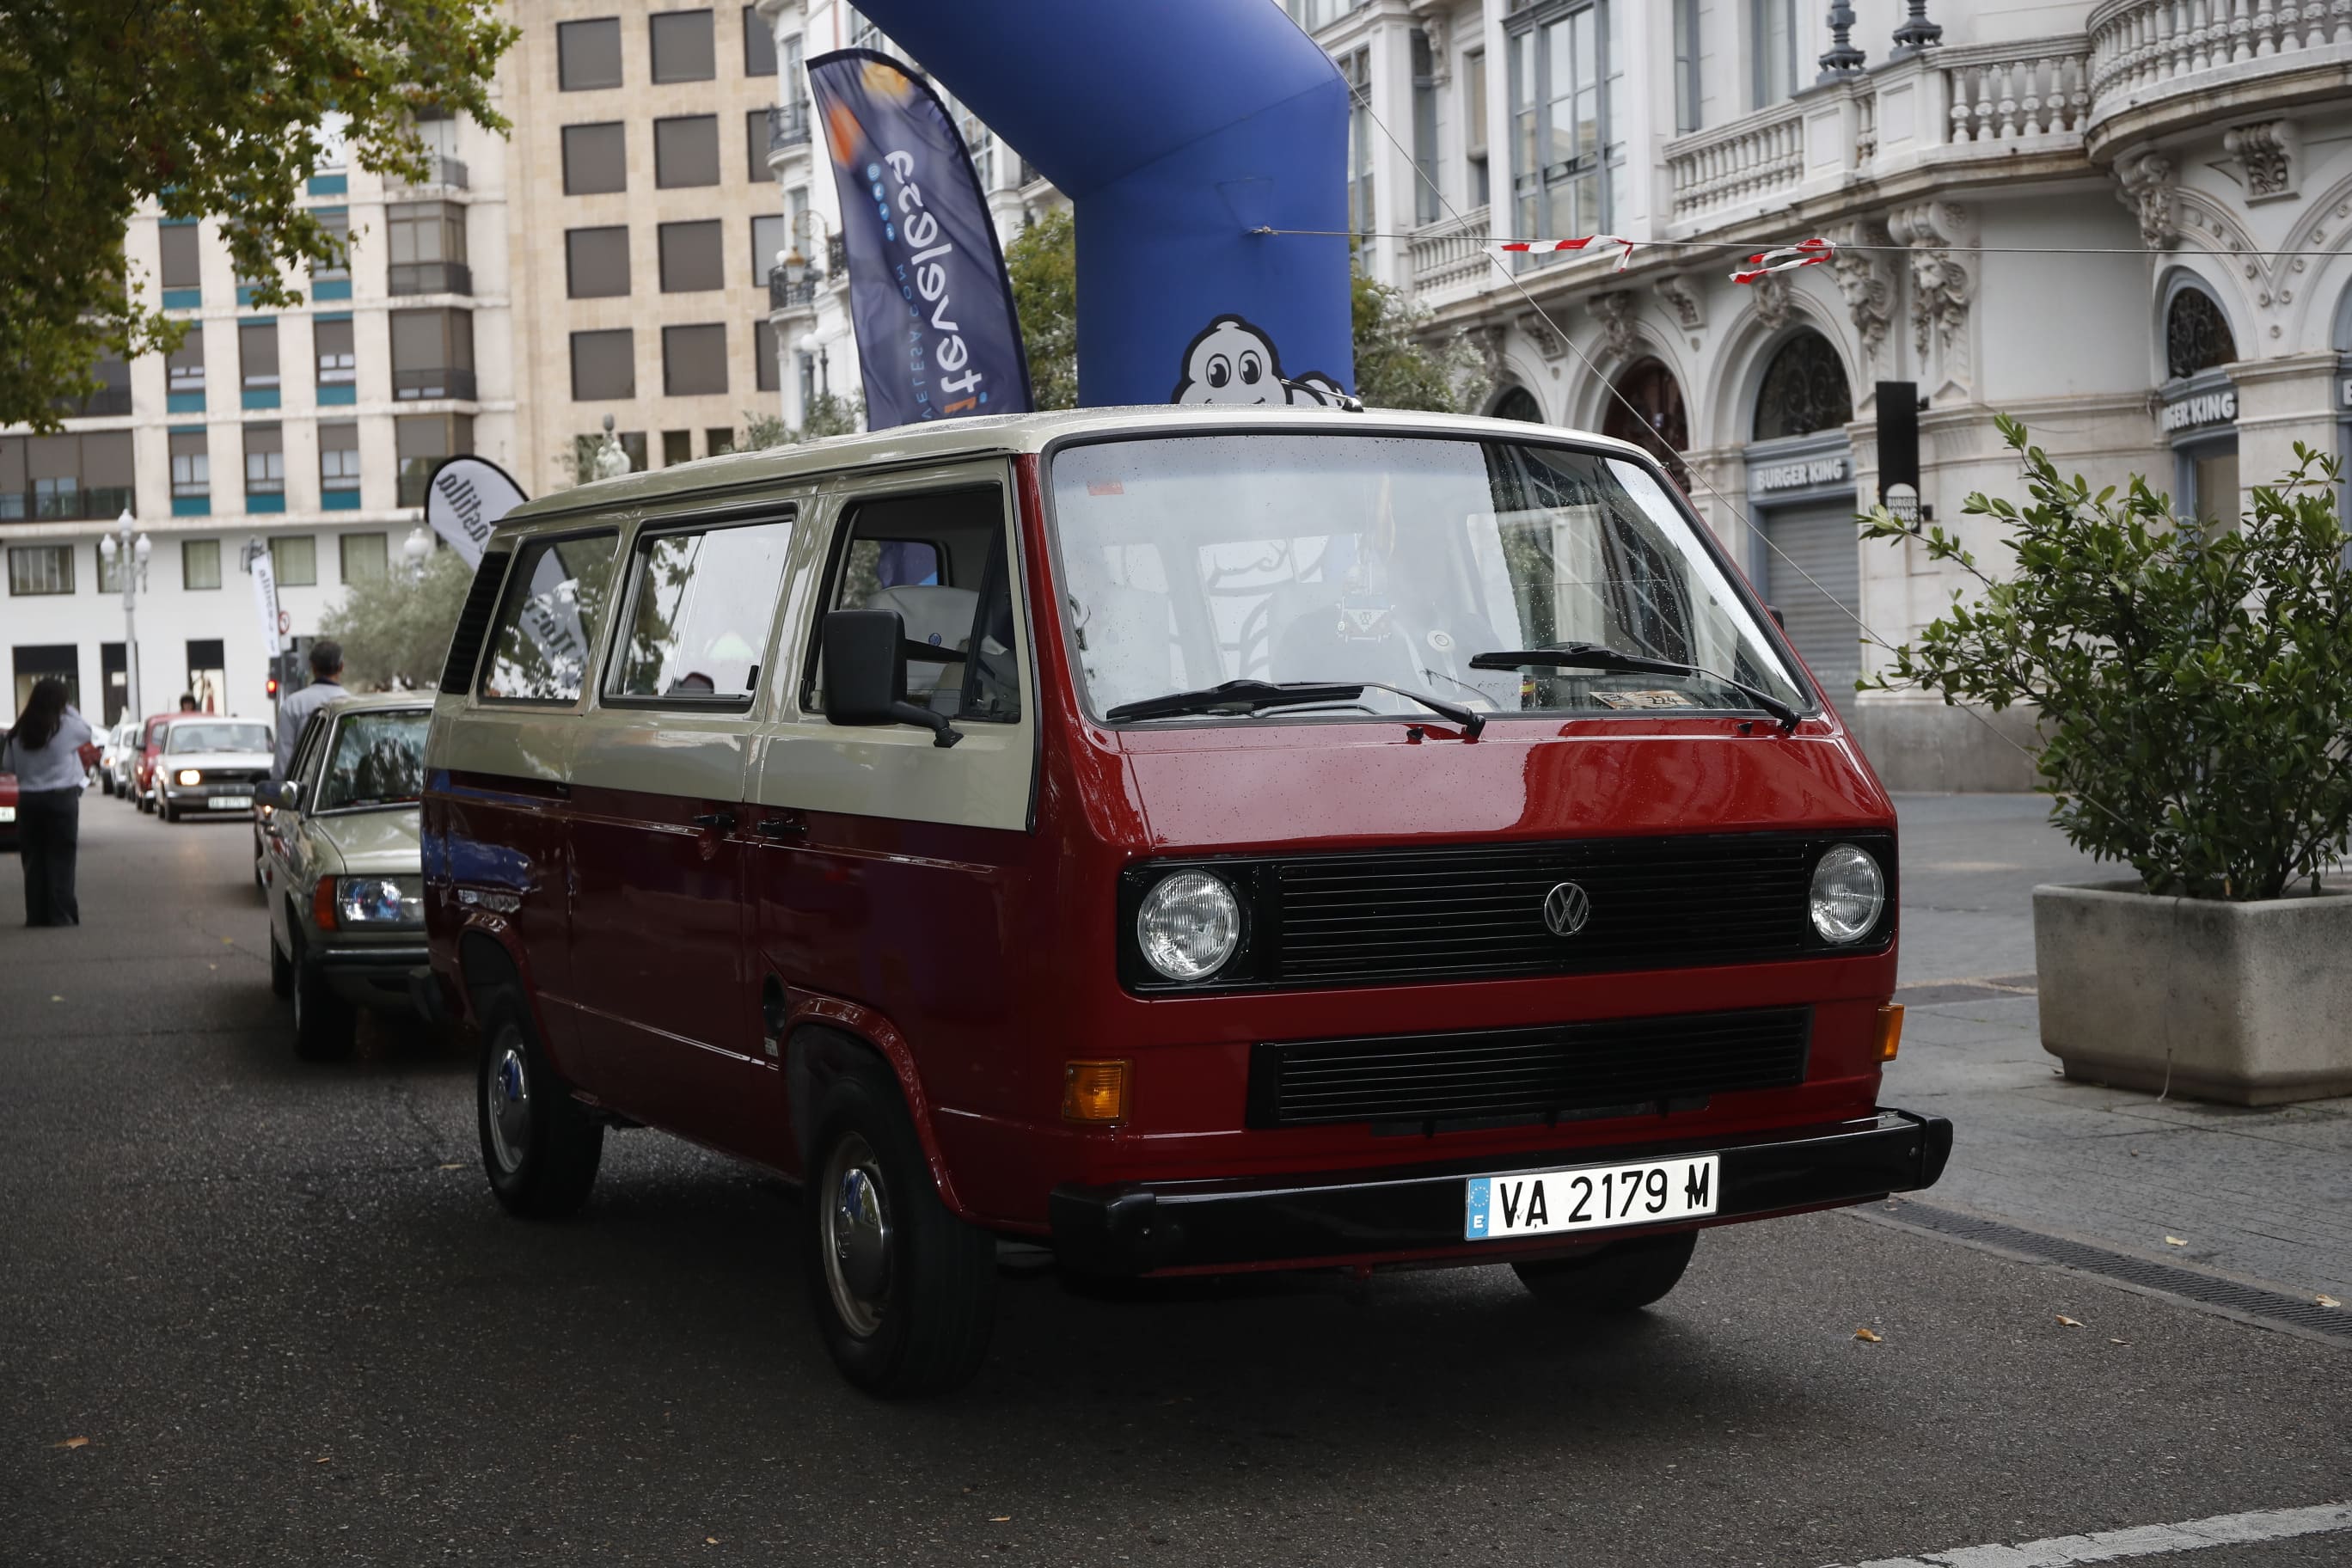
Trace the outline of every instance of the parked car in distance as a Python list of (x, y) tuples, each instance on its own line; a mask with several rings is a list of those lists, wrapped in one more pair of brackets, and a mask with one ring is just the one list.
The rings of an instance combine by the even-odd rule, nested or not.
[(604, 480), (527, 502), (498, 525), (457, 626), (433, 718), (423, 816), (432, 997), (480, 1024), (477, 1119), (489, 1187), (518, 1215), (572, 1213), (589, 1195), (608, 1125), (652, 1124), (804, 1181), (798, 1239), (816, 1329), (850, 1381), (883, 1394), (940, 1390), (971, 1376), (986, 1354), (1002, 1237), (1046, 1245), (1066, 1271), (1115, 1275), (1509, 1264), (1538, 1300), (1573, 1314), (1635, 1311), (1674, 1289), (1702, 1231), (1932, 1186), (1948, 1162), (1951, 1123), (1878, 1102), (1896, 1040), (1896, 815), (1853, 738), (1728, 555), (1653, 457), (1622, 440), (1496, 419), (1214, 405), (951, 419)]
[(136, 751), (141, 723), (135, 719), (124, 719), (106, 731), (98, 765), (99, 780), (102, 792), (109, 796), (128, 795), (126, 782), (130, 760)]
[(18, 843), (17, 812), (18, 808), (18, 787), (16, 778), (13, 773), (0, 773), (0, 852), (15, 852)]
[(140, 735), (131, 763), (131, 796), (141, 812), (153, 811), (156, 805), (155, 781), (166, 728), (179, 714), (167, 713), (150, 716), (141, 722)]
[(272, 989), (292, 1001), (296, 1054), (306, 1059), (331, 1059), (349, 1053), (360, 1006), (400, 1012), (414, 1007), (411, 981), (425, 965), (417, 814), (431, 699), (410, 692), (341, 699), (317, 711), (304, 727), (285, 784), (257, 792), (273, 808), (263, 843), (262, 880), (269, 907)]
[(161, 752), (154, 766), (155, 790), (163, 821), (174, 824), (186, 816), (223, 817), (232, 814), (249, 814), (255, 804), (255, 789), (268, 779), (274, 762), (274, 735), (268, 721), (192, 714), (175, 716), (166, 722)]

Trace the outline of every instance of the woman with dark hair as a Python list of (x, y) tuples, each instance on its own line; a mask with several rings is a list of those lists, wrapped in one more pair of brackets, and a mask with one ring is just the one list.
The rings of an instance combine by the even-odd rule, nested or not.
[(75, 885), (79, 807), (88, 768), (98, 749), (89, 725), (68, 703), (65, 683), (53, 678), (37, 680), (0, 752), (0, 772), (15, 773), (19, 784), (19, 842), (28, 926), (79, 924)]

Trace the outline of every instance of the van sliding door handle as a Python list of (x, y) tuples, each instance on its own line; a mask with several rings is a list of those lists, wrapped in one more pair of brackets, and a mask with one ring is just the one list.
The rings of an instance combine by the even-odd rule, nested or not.
[(696, 816), (690, 819), (695, 825), (724, 833), (733, 831), (737, 820), (731, 812), (718, 811)]
[(775, 838), (800, 836), (807, 831), (806, 820), (794, 817), (775, 816), (762, 819), (756, 825), (756, 831), (761, 836)]

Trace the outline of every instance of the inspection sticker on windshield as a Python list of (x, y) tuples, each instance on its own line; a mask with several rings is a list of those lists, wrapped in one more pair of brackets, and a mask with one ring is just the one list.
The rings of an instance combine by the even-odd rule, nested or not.
[(1592, 691), (1594, 700), (1610, 708), (1623, 710), (1663, 709), (1699, 706), (1696, 700), (1688, 694), (1669, 689), (1622, 690), (1612, 689)]
[(1469, 1178), (1466, 1184), (1465, 1240), (1479, 1240), (1659, 1223), (1716, 1214), (1719, 1198), (1718, 1156), (1709, 1154), (1657, 1162), (1577, 1167), (1544, 1172)]

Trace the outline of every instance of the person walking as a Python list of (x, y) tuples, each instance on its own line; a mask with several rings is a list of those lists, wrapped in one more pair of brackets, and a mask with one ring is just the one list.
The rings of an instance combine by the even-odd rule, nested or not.
[(49, 677), (37, 681), (0, 751), (0, 770), (17, 776), (19, 846), (28, 926), (79, 925), (76, 882), (79, 807), (89, 763), (98, 751), (90, 726), (69, 703), (63, 681)]
[(281, 700), (278, 705), (278, 724), (272, 783), (285, 783), (298, 741), (311, 714), (325, 705), (347, 694), (341, 683), (344, 658), (340, 644), (332, 639), (321, 639), (312, 645), (308, 657), (312, 671), (312, 683)]

